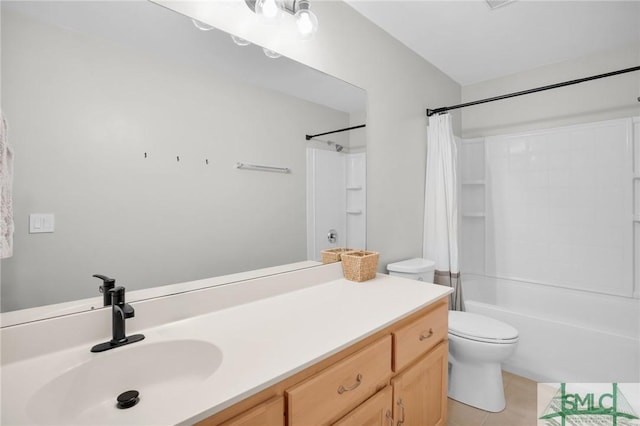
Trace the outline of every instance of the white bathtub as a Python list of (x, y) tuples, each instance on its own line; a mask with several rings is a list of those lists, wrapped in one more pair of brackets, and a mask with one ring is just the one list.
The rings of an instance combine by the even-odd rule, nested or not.
[(521, 339), (515, 353), (504, 365), (504, 370), (541, 382), (640, 382), (640, 300), (573, 290), (517, 281), (492, 278), (467, 274), (463, 276), (463, 294), (467, 311), (489, 316), (510, 324), (518, 329)]

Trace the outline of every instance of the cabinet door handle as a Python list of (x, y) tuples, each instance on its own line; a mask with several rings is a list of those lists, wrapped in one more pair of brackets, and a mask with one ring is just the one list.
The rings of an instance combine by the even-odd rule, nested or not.
[(427, 339), (433, 336), (434, 333), (432, 328), (431, 327), (426, 335), (424, 332), (420, 334), (419, 340), (422, 341)]
[(337, 391), (340, 394), (356, 389), (362, 382), (363, 376), (359, 373), (356, 378), (356, 383), (348, 387), (343, 386), (345, 385), (340, 385)]
[(391, 410), (387, 410), (386, 414), (386, 418), (390, 426), (394, 426), (394, 421)]
[(401, 411), (400, 412), (400, 418), (398, 421), (396, 426), (401, 426), (405, 421), (405, 411), (402, 399), (399, 399), (397, 403)]

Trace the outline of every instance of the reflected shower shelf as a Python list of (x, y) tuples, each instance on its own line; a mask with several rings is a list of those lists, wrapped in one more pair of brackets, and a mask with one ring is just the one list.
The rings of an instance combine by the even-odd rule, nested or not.
[(468, 180), (462, 182), (462, 185), (484, 185), (486, 181), (482, 180)]
[(347, 210), (346, 212), (347, 214), (356, 215), (362, 214), (362, 210)]
[(634, 222), (639, 223), (640, 223), (640, 215), (634, 215), (633, 220)]
[(345, 189), (350, 190), (361, 190), (362, 188), (362, 186), (349, 186)]

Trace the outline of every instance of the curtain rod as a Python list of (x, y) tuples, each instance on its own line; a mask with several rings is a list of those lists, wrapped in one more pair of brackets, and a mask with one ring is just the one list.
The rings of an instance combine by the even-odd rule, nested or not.
[(366, 123), (361, 125), (355, 126), (341, 129), (327, 132), (313, 135), (305, 135), (307, 141), (308, 141), (315, 137), (335, 133), (342, 132), (355, 129), (366, 127)]
[(543, 91), (571, 85), (621, 74), (640, 70), (640, 66), (639, 66), (629, 68), (579, 79), (554, 84), (504, 95), (484, 99), (452, 106), (426, 110), (426, 114), (428, 117), (451, 110), (500, 100), (509, 98)]

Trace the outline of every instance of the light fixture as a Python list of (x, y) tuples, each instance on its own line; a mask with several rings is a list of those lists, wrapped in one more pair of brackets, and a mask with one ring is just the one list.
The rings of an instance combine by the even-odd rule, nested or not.
[(247, 46), (251, 44), (249, 41), (234, 35), (231, 35), (231, 37), (233, 41), (236, 45), (243, 46)]
[(296, 11), (295, 15), (297, 27), (300, 34), (303, 38), (308, 39), (312, 38), (318, 30), (318, 20), (315, 14), (310, 9), (309, 0), (298, 0), (296, 3)]
[(281, 56), (282, 55), (278, 53), (269, 49), (263, 47), (263, 51), (265, 55), (269, 58), (274, 59), (280, 58)]
[(205, 31), (209, 31), (214, 29), (215, 27), (212, 26), (204, 23), (195, 19), (192, 19), (194, 26), (200, 30)]
[(255, 12), (266, 20), (272, 22), (278, 20), (281, 16), (284, 8), (283, 3), (279, 0), (255, 0)]
[(250, 9), (264, 18), (266, 22), (275, 22), (281, 17), (283, 12), (285, 12), (295, 16), (297, 29), (303, 39), (311, 39), (317, 31), (318, 25), (318, 20), (315, 14), (311, 11), (310, 4), (310, 0), (245, 0), (245, 2)]

